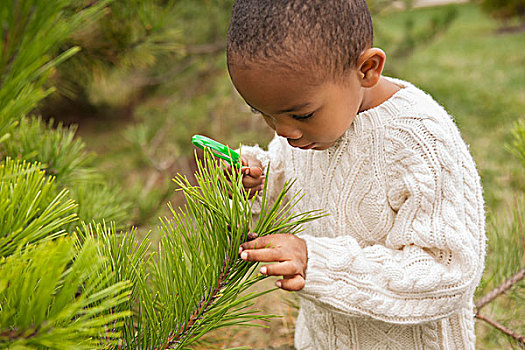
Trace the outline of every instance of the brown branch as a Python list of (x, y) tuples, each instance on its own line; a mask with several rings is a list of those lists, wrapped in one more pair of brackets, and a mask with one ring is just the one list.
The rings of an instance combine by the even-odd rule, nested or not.
[(38, 326), (29, 333), (28, 332), (27, 330), (22, 330), (12, 329), (4, 330), (0, 331), (0, 339), (5, 337), (9, 341), (20, 339), (29, 339), (37, 335), (40, 329), (40, 326)]
[(512, 330), (504, 326), (498, 322), (488, 318), (478, 313), (474, 316), (477, 318), (484, 321), (502, 332), (507, 335), (511, 337), (517, 341), (523, 346), (525, 346), (525, 336), (517, 334)]
[(13, 340), (19, 337), (21, 332), (20, 332), (15, 329), (9, 329), (11, 330), (6, 330), (0, 331), (0, 338), (6, 338), (9, 340)]
[[(165, 344), (160, 349), (167, 349), (179, 342), (180, 340), (194, 324), (209, 308), (212, 305), (218, 294), (224, 285), (230, 271), (230, 267), (225, 271), (221, 272), (218, 279), (217, 287), (212, 291), (211, 296), (206, 300), (204, 297), (200, 304), (197, 308), (190, 316), (187, 323), (176, 333), (172, 334), (167, 340)], [(227, 266), (224, 266), (223, 268), (223, 269)]]
[(494, 300), (497, 297), (502, 294), (524, 278), (525, 278), (525, 268), (522, 268), (520, 271), (504, 282), (487, 294), (482, 297), (476, 304), (476, 309), (477, 309), (476, 313), (487, 304)]

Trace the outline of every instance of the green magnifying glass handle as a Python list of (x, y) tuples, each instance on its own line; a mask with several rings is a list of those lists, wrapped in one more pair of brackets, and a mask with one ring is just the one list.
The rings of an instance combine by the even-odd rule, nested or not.
[(192, 138), (192, 143), (197, 147), (203, 149), (209, 149), (213, 155), (217, 157), (225, 160), (232, 164), (239, 169), (242, 166), (240, 162), (240, 156), (238, 153), (227, 146), (219, 142), (204, 136), (200, 135), (194, 135)]

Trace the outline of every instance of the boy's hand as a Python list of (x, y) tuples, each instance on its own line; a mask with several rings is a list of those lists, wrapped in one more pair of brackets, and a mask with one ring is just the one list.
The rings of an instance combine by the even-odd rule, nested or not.
[[(249, 194), (249, 198), (253, 197), (256, 192), (262, 192), (264, 185), (265, 177), (263, 174), (263, 167), (261, 162), (255, 157), (251, 157), (241, 156), (240, 161), (242, 165), (241, 172), (243, 174), (243, 178), (242, 182), (245, 189)], [(224, 162), (227, 171), (231, 173), (231, 165), (226, 162)]]
[(277, 281), (276, 284), (279, 288), (290, 291), (297, 291), (302, 289), (305, 284), (305, 273), (307, 265), (307, 248), (306, 243), (303, 239), (291, 234), (274, 234), (255, 239), (245, 243), (240, 246), (239, 251), (242, 259), (247, 261), (270, 262), (278, 262), (277, 264), (263, 265), (260, 269), (260, 273), (271, 276), (283, 276), (283, 279)]

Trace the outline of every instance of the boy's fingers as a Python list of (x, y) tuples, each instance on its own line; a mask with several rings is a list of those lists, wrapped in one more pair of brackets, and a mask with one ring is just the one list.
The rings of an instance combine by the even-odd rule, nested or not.
[(273, 243), (273, 239), (272, 235), (267, 235), (269, 236), (264, 236), (248, 242), (243, 243), (240, 247), (241, 251), (251, 249), (257, 249), (270, 248), (275, 245), (271, 243)]
[(249, 175), (253, 177), (257, 178), (261, 176), (262, 176), (263, 170), (259, 167), (249, 167)]
[(240, 255), (241, 258), (246, 261), (270, 262), (281, 261), (282, 259), (282, 255), (280, 251), (275, 249), (267, 248), (268, 249), (263, 249), (243, 250)]
[(258, 238), (258, 234), (254, 232), (251, 232), (247, 234), (247, 240), (250, 241), (255, 239)]
[(265, 275), (272, 276), (289, 276), (298, 274), (302, 276), (302, 272), (299, 268), (294, 262), (290, 261), (285, 261), (277, 264), (265, 265), (260, 268), (260, 273)]
[(286, 276), (286, 277), (282, 279), (277, 281), (276, 284), (279, 288), (290, 291), (298, 291), (304, 288), (305, 284), (305, 280), (304, 279), (301, 275), (297, 274), (298, 275), (290, 276)]
[(251, 176), (244, 176), (242, 180), (243, 186), (246, 188), (251, 188), (261, 186), (264, 182), (264, 177), (260, 176), (256, 178)]

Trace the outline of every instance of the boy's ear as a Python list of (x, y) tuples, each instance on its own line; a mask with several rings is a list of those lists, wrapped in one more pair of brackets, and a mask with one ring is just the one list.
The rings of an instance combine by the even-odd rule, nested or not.
[(386, 55), (382, 49), (376, 48), (369, 48), (362, 52), (358, 59), (357, 66), (357, 71), (361, 81), (361, 86), (366, 88), (370, 88), (377, 84), (381, 76), (382, 71), (384, 67)]

